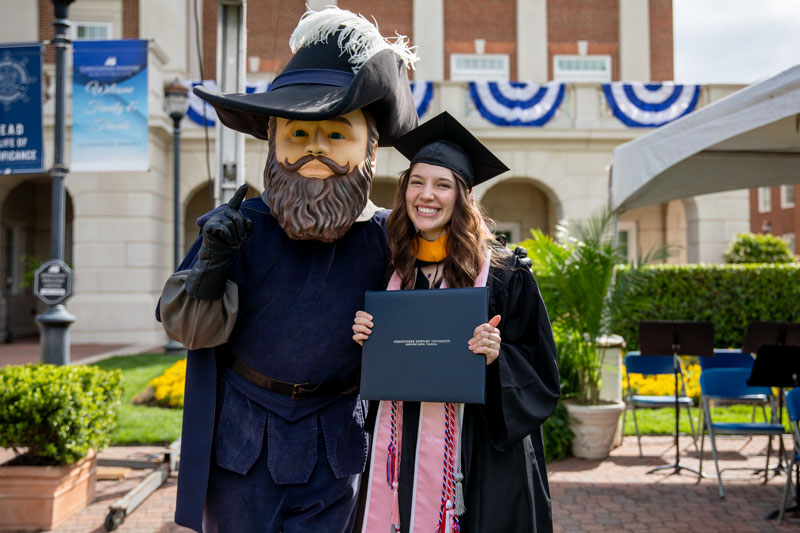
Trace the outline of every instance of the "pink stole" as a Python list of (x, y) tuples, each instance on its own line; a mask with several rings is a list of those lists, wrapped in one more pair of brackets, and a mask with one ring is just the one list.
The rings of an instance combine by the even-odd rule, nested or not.
[[(461, 418), (463, 403), (453, 408), (452, 404), (425, 402), (420, 404), (420, 419), (417, 437), (411, 512), (409, 533), (437, 531), (443, 533), (450, 533), (453, 527), (455, 487), (451, 482), (459, 461)], [(392, 421), (392, 402), (380, 401), (371, 452), (371, 464), (368, 476), (366, 510), (361, 533), (396, 531), (392, 524), (399, 524), (399, 510), (395, 492), (397, 488), (390, 485), (389, 476), (399, 479), (400, 450), (402, 446), (402, 402), (397, 402), (394, 425)], [(474, 285), (478, 287), (486, 286), (491, 256), (489, 252)], [(400, 290), (401, 280), (395, 271), (390, 280), (386, 290)], [(396, 432), (396, 461), (390, 461), (389, 447), (392, 442), (392, 429)], [(452, 456), (446, 457), (445, 440), (451, 441)], [(446, 497), (449, 502), (446, 512), (441, 516), (442, 500)], [(445, 288), (444, 279), (440, 288)]]

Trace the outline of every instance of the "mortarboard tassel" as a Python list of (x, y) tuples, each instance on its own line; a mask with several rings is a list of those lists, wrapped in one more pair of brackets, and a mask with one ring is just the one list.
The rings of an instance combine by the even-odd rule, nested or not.
[(459, 516), (463, 515), (465, 511), (465, 504), (463, 490), (463, 474), (459, 471), (455, 477), (456, 482), (455, 495), (455, 514)]

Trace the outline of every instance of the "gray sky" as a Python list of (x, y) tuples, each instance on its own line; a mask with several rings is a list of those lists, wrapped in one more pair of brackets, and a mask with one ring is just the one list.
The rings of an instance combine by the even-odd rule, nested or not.
[(674, 20), (675, 80), (684, 83), (750, 83), (764, 79), (800, 62), (800, 0), (673, 0)]

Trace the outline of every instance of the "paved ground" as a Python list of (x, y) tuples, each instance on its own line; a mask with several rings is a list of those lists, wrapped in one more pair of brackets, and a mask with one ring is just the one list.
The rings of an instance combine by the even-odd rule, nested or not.
[[(144, 353), (161, 349), (163, 347), (157, 347), (134, 345), (110, 344), (70, 344), (70, 361), (78, 363), (89, 363), (97, 360), (115, 355)], [(14, 365), (41, 362), (41, 348), (38, 337), (17, 339), (11, 343), (0, 343), (0, 367), (7, 365)]]
[[(703, 469), (710, 477), (698, 482), (696, 475), (685, 471), (679, 475), (670, 475), (666, 472), (645, 474), (652, 467), (671, 464), (674, 459), (671, 437), (643, 437), (644, 457), (639, 457), (635, 438), (630, 437), (604, 461), (589, 461), (571, 458), (548, 465), (553, 504), (554, 531), (563, 533), (632, 531), (645, 533), (666, 532), (726, 532), (799, 531), (799, 522), (780, 526), (763, 518), (779, 504), (785, 476), (771, 477), (765, 485), (763, 479), (742, 471), (730, 471), (724, 474), (726, 499), (719, 499), (709, 445), (707, 441)], [(116, 531), (123, 533), (165, 533), (189, 531), (173, 523), (176, 481), (174, 474), (167, 482), (130, 515)], [(122, 481), (98, 481), (96, 501), (54, 531), (60, 533), (101, 533), (109, 506), (137, 484), (146, 473), (135, 471)], [(760, 467), (766, 463), (766, 437), (751, 439), (731, 438), (719, 441), (722, 468)], [(11, 344), (0, 344), (0, 365), (39, 361), (40, 350), (37, 342), (21, 340)], [(118, 353), (140, 353), (147, 348), (103, 345), (71, 345), (72, 360), (86, 362)], [(113, 447), (102, 453), (107, 457), (140, 457), (159, 452), (155, 447)], [(681, 439), (682, 465), (698, 468), (698, 456), (688, 436)], [(8, 451), (0, 449), (0, 464), (9, 458)]]
[[(798, 523), (785, 523), (781, 527), (763, 517), (778, 506), (785, 476), (770, 477), (769, 483), (746, 472), (727, 472), (728, 476), (741, 478), (725, 482), (726, 499), (720, 501), (715, 478), (703, 479), (699, 484), (695, 475), (686, 471), (678, 475), (645, 474), (651, 467), (673, 463), (674, 453), (670, 437), (644, 437), (644, 457), (638, 457), (635, 438), (627, 437), (623, 445), (615, 450), (606, 461), (589, 461), (572, 458), (549, 465), (555, 532), (582, 532), (733, 532), (800, 531)], [(173, 523), (176, 480), (174, 476), (124, 521), (117, 531), (124, 533), (165, 533), (189, 531)], [(122, 481), (98, 481), (96, 501), (53, 532), (59, 533), (101, 533), (109, 506), (137, 483), (144, 473), (135, 473)], [(761, 466), (765, 464), (766, 438), (730, 438), (720, 442), (723, 467)], [(140, 457), (159, 451), (151, 447), (116, 447), (105, 451), (103, 456), (124, 457)], [(682, 462), (687, 466), (696, 468), (699, 462), (687, 436), (681, 441), (686, 455)], [(708, 448), (703, 470), (713, 476), (714, 468)]]
[[(623, 445), (615, 450), (606, 461), (589, 461), (570, 458), (548, 466), (556, 532), (613, 531), (660, 532), (748, 532), (798, 530), (800, 526), (786, 523), (779, 528), (774, 520), (764, 520), (765, 515), (779, 506), (785, 476), (771, 477), (768, 483), (763, 485), (763, 476), (756, 477), (747, 471), (722, 472), (726, 499), (720, 500), (708, 439), (704, 456), (703, 469), (709, 477), (698, 482), (696, 474), (684, 470), (678, 475), (670, 475), (668, 471), (646, 474), (653, 467), (675, 463), (671, 437), (643, 437), (643, 457), (639, 457), (635, 437), (626, 437)], [(736, 437), (718, 440), (722, 468), (762, 467), (766, 458), (766, 436), (749, 439)], [(681, 437), (682, 465), (697, 469), (700, 460), (689, 437)], [(788, 435), (785, 442), (791, 444)]]

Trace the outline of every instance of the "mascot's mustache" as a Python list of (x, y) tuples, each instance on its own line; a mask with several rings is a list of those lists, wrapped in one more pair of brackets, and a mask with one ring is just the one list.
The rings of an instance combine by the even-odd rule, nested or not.
[(342, 166), (330, 158), (322, 155), (316, 156), (309, 154), (299, 158), (293, 163), (289, 163), (288, 158), (284, 161), (283, 165), (288, 171), (296, 172), (310, 161), (317, 160), (321, 162), (329, 168), (334, 174), (339, 175), (347, 174), (350, 170), (350, 166), (349, 162)]

